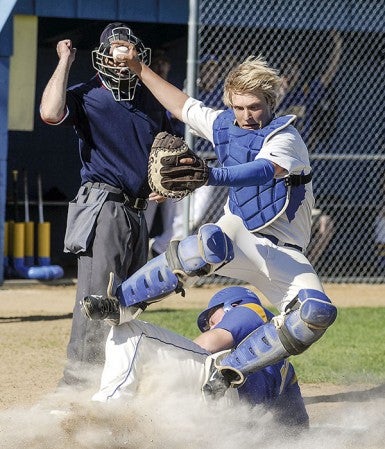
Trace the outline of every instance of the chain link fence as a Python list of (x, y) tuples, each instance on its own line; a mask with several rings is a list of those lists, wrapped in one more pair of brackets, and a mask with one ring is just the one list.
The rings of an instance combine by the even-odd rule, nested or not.
[[(295, 113), (298, 117), (297, 126), (308, 146), (313, 170), (313, 185), (316, 201), (314, 215), (312, 240), (307, 254), (322, 279), (328, 282), (384, 282), (385, 264), (385, 103), (384, 99), (385, 85), (385, 3), (376, 1), (320, 1), (315, 3), (305, 0), (279, 1), (257, 0), (201, 0), (199, 8), (198, 55), (198, 94), (205, 104), (221, 108), (223, 81), (230, 69), (250, 55), (262, 56), (279, 71), (283, 78), (282, 96), (277, 114)], [(205, 214), (197, 220), (192, 219), (191, 229), (202, 223), (215, 221), (221, 214), (227, 193), (226, 189), (213, 188), (202, 201), (198, 196), (190, 201)], [(207, 143), (196, 139), (195, 148), (207, 156), (212, 150)], [(214, 277), (203, 282), (213, 282)]]

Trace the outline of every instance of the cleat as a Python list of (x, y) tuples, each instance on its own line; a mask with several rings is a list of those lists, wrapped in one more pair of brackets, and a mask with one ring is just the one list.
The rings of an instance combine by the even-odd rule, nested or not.
[(204, 380), (201, 389), (203, 397), (207, 403), (210, 399), (217, 400), (224, 396), (226, 392), (229, 388), (239, 388), (245, 381), (244, 375), (238, 370), (230, 366), (225, 366), (221, 365), (222, 360), (232, 352), (229, 349), (212, 354), (206, 358), (204, 370)]
[(92, 320), (108, 320), (114, 324), (119, 324), (120, 316), (120, 304), (118, 300), (114, 298), (108, 298), (98, 295), (89, 295), (84, 298), (82, 302), (82, 309), (87, 317)]
[(227, 380), (216, 367), (215, 359), (211, 357), (207, 357), (205, 364), (205, 377), (204, 382), (201, 388), (202, 394), (205, 401), (207, 402), (211, 400), (217, 400), (224, 396), (226, 392), (230, 386), (230, 384)]

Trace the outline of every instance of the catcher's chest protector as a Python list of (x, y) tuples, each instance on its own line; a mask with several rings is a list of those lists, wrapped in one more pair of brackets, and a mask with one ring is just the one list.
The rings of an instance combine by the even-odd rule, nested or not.
[[(289, 202), (290, 187), (287, 187), (284, 179), (274, 179), (261, 186), (229, 187), (229, 206), (232, 213), (241, 217), (247, 229), (254, 232), (267, 226), (285, 211)], [(218, 116), (214, 124), (214, 136), (215, 150), (219, 160), (223, 166), (233, 166), (253, 161), (262, 147), (264, 141), (271, 133), (287, 126), (293, 121), (292, 116), (285, 116), (276, 118), (267, 126), (259, 130), (252, 131), (240, 128), (234, 125), (234, 115), (231, 110), (227, 110)]]

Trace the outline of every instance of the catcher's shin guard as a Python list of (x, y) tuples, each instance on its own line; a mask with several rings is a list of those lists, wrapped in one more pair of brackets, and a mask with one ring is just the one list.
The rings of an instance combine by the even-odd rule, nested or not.
[(173, 292), (181, 292), (183, 289), (178, 277), (171, 270), (166, 257), (166, 253), (162, 253), (148, 262), (119, 286), (117, 288), (115, 294), (122, 306), (130, 307), (140, 303), (145, 303), (149, 304), (158, 301)]
[(288, 306), (283, 314), (273, 318), (271, 322), (261, 326), (254, 331), (239, 344), (237, 348), (219, 363), (227, 369), (232, 367), (246, 375), (267, 366), (275, 363), (291, 355), (299, 354), (303, 352), (323, 335), (328, 327), (335, 321), (337, 313), (336, 307), (332, 305), (329, 299), (324, 293), (317, 290), (301, 290), (298, 295)]
[(233, 259), (233, 249), (231, 241), (217, 225), (207, 224), (200, 228), (198, 235), (190, 236), (180, 241), (172, 241), (166, 252), (151, 260), (118, 287), (115, 294), (122, 306), (130, 307), (142, 303), (148, 304), (158, 301), (173, 292), (183, 292), (183, 286), (187, 278), (206, 275)]

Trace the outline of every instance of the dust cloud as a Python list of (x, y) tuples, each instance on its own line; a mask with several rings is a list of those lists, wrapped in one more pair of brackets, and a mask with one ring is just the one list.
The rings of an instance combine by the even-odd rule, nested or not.
[[(382, 448), (385, 435), (384, 389), (380, 389), (380, 400), (363, 395), (336, 397), (336, 403), (327, 404), (329, 408), (322, 419), (311, 419), (310, 429), (299, 436), (292, 436), (274, 424), (270, 415), (258, 407), (251, 409), (244, 404), (229, 405), (224, 399), (211, 404), (204, 403), (200, 396), (188, 395), (177, 382), (177, 388), (156, 388), (159, 372), (153, 374), (152, 389), (139, 393), (132, 399), (121, 399), (105, 403), (91, 402), (92, 391), (75, 392), (64, 389), (45, 397), (33, 407), (8, 409), (0, 412), (0, 447), (10, 449), (74, 449), (123, 449), (205, 449), (249, 449), (256, 446), (265, 449), (309, 449), (323, 449), (327, 447), (335, 449), (357, 448), (374, 449)], [(314, 398), (310, 407), (323, 398)]]

